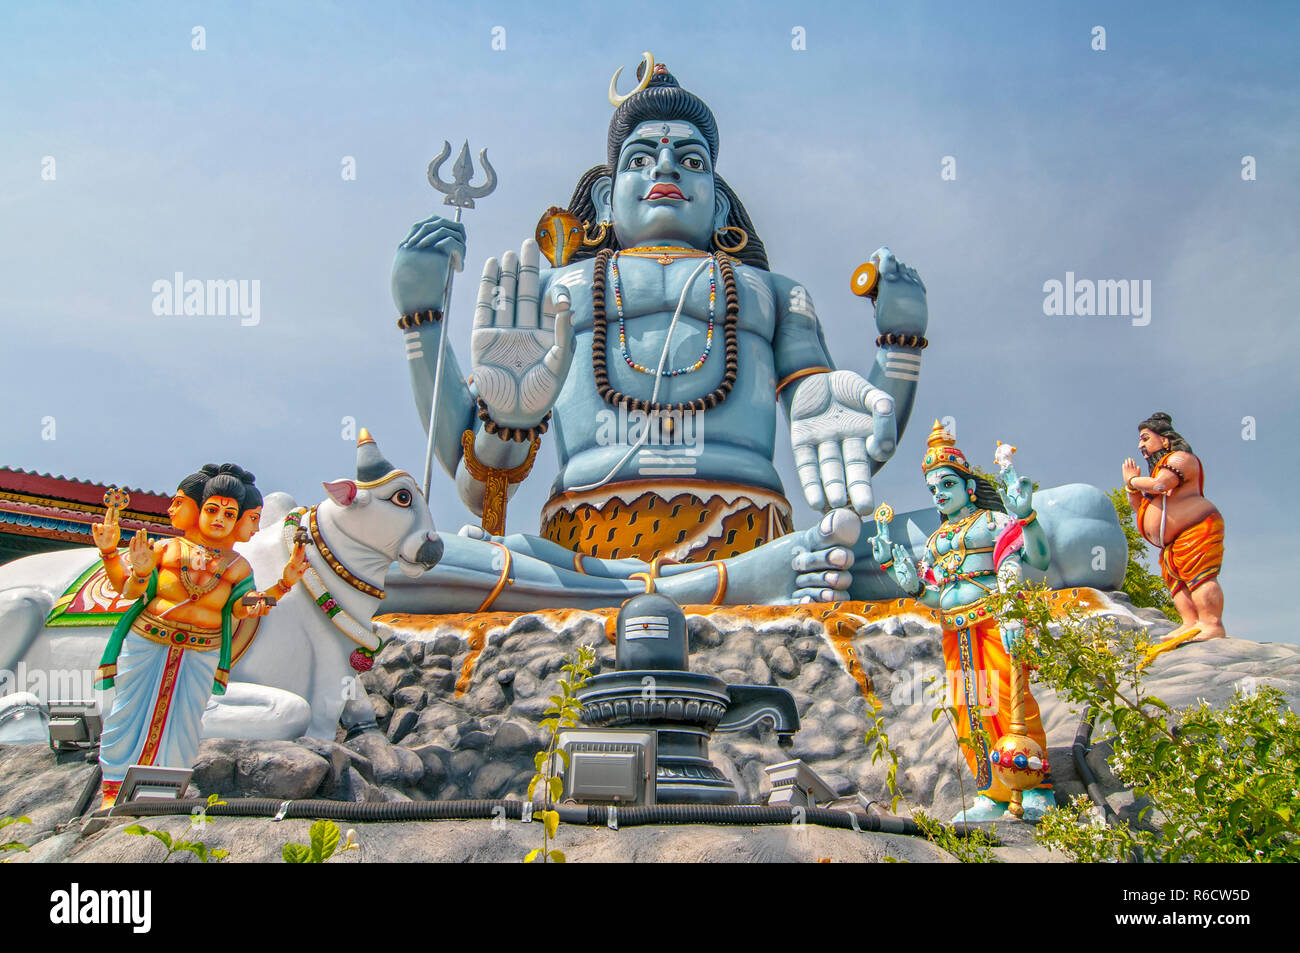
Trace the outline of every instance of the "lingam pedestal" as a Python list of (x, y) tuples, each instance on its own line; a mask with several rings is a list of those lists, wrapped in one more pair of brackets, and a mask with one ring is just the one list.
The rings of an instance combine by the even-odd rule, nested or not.
[(711, 762), (708, 745), (712, 732), (740, 730), (768, 720), (784, 745), (800, 727), (794, 699), (785, 689), (760, 686), (730, 685), (713, 676), (689, 672), (686, 618), (679, 605), (665, 596), (652, 593), (634, 597), (626, 602), (616, 618), (616, 671), (590, 678), (579, 695), (583, 723), (592, 727), (655, 732), (655, 802), (663, 804), (735, 804), (740, 801), (733, 783)]

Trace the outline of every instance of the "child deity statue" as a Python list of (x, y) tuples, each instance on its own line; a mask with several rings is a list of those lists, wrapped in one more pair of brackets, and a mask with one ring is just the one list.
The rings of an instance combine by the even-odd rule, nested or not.
[(225, 694), (231, 661), (234, 620), (262, 616), (297, 583), (308, 564), (301, 546), (294, 549), (279, 581), (266, 592), (255, 592), (251, 565), (231, 547), (253, 535), (262, 500), (250, 473), (234, 465), (208, 465), (182, 480), (168, 512), (171, 523), (185, 535), (150, 543), (143, 529), (132, 538), (124, 560), (117, 548), (121, 536), (117, 510), (111, 506), (103, 523), (91, 527), (110, 583), (123, 597), (136, 600), (115, 627), (97, 673), (98, 688), (116, 688), (112, 706), (105, 719), (100, 753), (105, 808), (113, 805), (128, 768), (136, 764), (190, 767), (197, 756), (203, 713), (211, 694)]

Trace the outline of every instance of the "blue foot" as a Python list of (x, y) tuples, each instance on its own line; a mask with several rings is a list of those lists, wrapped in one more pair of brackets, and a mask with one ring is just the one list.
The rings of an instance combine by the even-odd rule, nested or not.
[(973, 805), (967, 810), (958, 812), (952, 819), (951, 823), (988, 821), (996, 819), (1004, 814), (1008, 805), (1004, 802), (995, 801), (984, 795), (978, 795)]

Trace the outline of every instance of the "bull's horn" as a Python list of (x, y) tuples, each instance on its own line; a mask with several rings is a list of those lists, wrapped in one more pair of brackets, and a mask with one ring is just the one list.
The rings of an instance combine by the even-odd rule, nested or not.
[(374, 439), (368, 431), (363, 428), (358, 439), (356, 477), (358, 482), (365, 483), (379, 480), (391, 473), (396, 469), (381, 453)]
[(648, 51), (643, 52), (644, 72), (639, 84), (629, 93), (623, 96), (617, 93), (617, 82), (623, 67), (619, 67), (614, 73), (609, 86), (609, 101), (612, 106), (617, 108), (633, 95), (647, 88), (651, 81), (654, 72), (655, 64), (652, 54)]

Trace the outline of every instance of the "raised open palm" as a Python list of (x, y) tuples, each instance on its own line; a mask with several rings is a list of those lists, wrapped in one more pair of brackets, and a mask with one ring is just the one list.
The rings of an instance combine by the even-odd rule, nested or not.
[(553, 406), (568, 373), (574, 351), (569, 296), (563, 286), (557, 285), (544, 303), (539, 300), (539, 249), (531, 238), (523, 243), (519, 256), (507, 251), (499, 262), (494, 257), (486, 262), (480, 285), (471, 337), (471, 359), (475, 385), (493, 420), (501, 426), (526, 428), (536, 425)]

